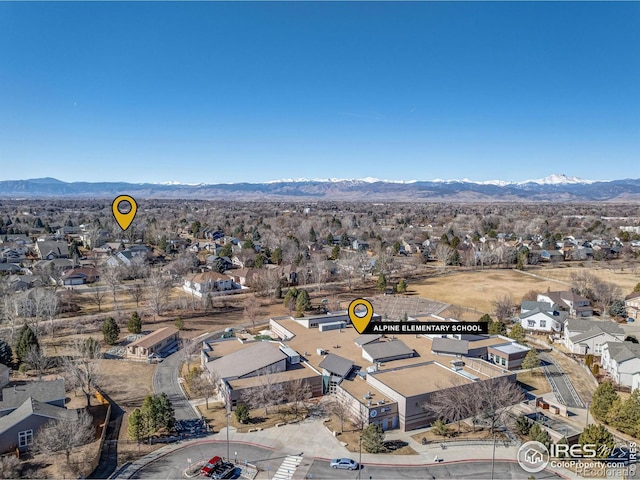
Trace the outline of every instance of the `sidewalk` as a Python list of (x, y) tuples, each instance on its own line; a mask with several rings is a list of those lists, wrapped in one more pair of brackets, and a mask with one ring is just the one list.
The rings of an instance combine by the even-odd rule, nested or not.
[[(349, 457), (359, 461), (360, 454), (354, 454), (342, 446), (338, 438), (334, 437), (320, 419), (309, 419), (299, 423), (271, 428), (256, 432), (240, 433), (234, 428), (229, 428), (229, 441), (254, 444), (280, 451), (284, 454), (297, 455), (301, 454), (307, 459), (315, 458), (324, 460), (341, 457)], [(493, 445), (489, 443), (485, 445), (460, 445), (450, 444), (443, 450), (439, 444), (424, 445), (412, 439), (407, 432), (394, 431), (387, 434), (387, 440), (401, 439), (407, 442), (419, 454), (413, 455), (382, 455), (363, 453), (361, 460), (363, 464), (383, 466), (421, 466), (433, 464), (436, 456), (443, 461), (437, 465), (453, 462), (480, 460), (491, 460), (493, 453)], [(110, 478), (130, 478), (139, 468), (156, 459), (188, 445), (211, 441), (226, 442), (226, 427), (219, 432), (208, 437), (163, 447), (155, 452), (123, 468)], [(516, 461), (518, 447), (506, 447), (500, 442), (495, 443), (495, 460)], [(573, 473), (563, 469), (553, 469), (566, 478), (577, 478)], [(523, 478), (527, 477), (523, 470)], [(258, 479), (263, 477), (258, 475)]]

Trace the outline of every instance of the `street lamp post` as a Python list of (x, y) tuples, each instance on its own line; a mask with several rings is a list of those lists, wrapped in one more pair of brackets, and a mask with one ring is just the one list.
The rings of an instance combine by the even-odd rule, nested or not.
[(362, 455), (362, 430), (360, 430), (359, 443), (359, 457), (358, 470), (358, 474), (357, 479), (360, 480), (361, 478), (361, 473), (362, 465), (361, 467)]
[(494, 480), (494, 471), (495, 459), (496, 439), (496, 434), (495, 429), (494, 427), (493, 436), (493, 450), (492, 455), (491, 474), (491, 480)]
[(230, 454), (229, 435), (229, 417), (231, 413), (229, 410), (229, 405), (227, 402), (227, 412), (225, 416), (226, 416), (226, 433), (227, 453), (227, 462), (230, 458)]

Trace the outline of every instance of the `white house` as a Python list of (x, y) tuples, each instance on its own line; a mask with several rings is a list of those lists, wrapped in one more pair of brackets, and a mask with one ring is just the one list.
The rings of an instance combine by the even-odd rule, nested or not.
[(567, 310), (572, 317), (588, 317), (593, 315), (593, 308), (591, 307), (589, 299), (576, 294), (571, 291), (560, 291), (558, 292), (548, 292), (545, 294), (539, 294), (537, 298), (537, 302), (545, 302), (551, 304), (553, 309)]
[(222, 292), (242, 288), (239, 284), (235, 283), (231, 277), (212, 271), (208, 271), (206, 272), (185, 276), (183, 287), (184, 291), (198, 297), (202, 297), (208, 293)]
[(525, 330), (548, 333), (561, 332), (565, 321), (567, 317), (567, 312), (558, 311), (553, 309), (551, 304), (543, 302), (523, 302), (521, 308), (521, 313), (519, 319), (521, 325)]
[(601, 362), (602, 366), (617, 384), (630, 387), (633, 387), (633, 380), (634, 374), (640, 374), (640, 344), (636, 344), (631, 342), (608, 342), (603, 346)]
[(627, 316), (636, 320), (640, 319), (640, 292), (635, 292), (625, 297), (625, 307), (627, 312)]
[(584, 319), (568, 319), (565, 321), (564, 338), (564, 345), (571, 352), (577, 354), (584, 355), (588, 354), (601, 355), (603, 346), (608, 342), (623, 342), (625, 335), (624, 330), (617, 324), (610, 321), (603, 321)]

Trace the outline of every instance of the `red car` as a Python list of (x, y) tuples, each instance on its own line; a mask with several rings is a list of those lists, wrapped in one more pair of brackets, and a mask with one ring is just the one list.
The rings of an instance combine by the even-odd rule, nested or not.
[(204, 465), (201, 469), (200, 473), (203, 475), (207, 476), (211, 476), (214, 470), (218, 465), (222, 464), (222, 460), (220, 456), (215, 456), (209, 460), (207, 464)]

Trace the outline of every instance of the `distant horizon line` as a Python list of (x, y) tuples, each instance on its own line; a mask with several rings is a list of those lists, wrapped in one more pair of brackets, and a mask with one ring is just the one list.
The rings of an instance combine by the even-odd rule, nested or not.
[(492, 180), (472, 180), (468, 178), (444, 179), (439, 178), (418, 180), (416, 179), (404, 180), (381, 179), (376, 177), (348, 178), (327, 177), (323, 178), (285, 178), (274, 180), (254, 181), (200, 182), (196, 183), (176, 181), (141, 181), (107, 180), (100, 181), (80, 180), (68, 181), (49, 176), (33, 178), (12, 179), (0, 180), (0, 182), (24, 182), (50, 180), (66, 184), (83, 183), (97, 184), (102, 183), (123, 183), (135, 185), (180, 186), (200, 186), (223, 185), (254, 184), (252, 185), (286, 183), (343, 183), (347, 182), (403, 184), (409, 185), (422, 182), (439, 183), (468, 183), (472, 184), (502, 186), (531, 184), (552, 185), (588, 184), (634, 179), (630, 177), (611, 179), (602, 179), (592, 180), (570, 175), (553, 173), (547, 177), (517, 181), (509, 181), (496, 179)]

